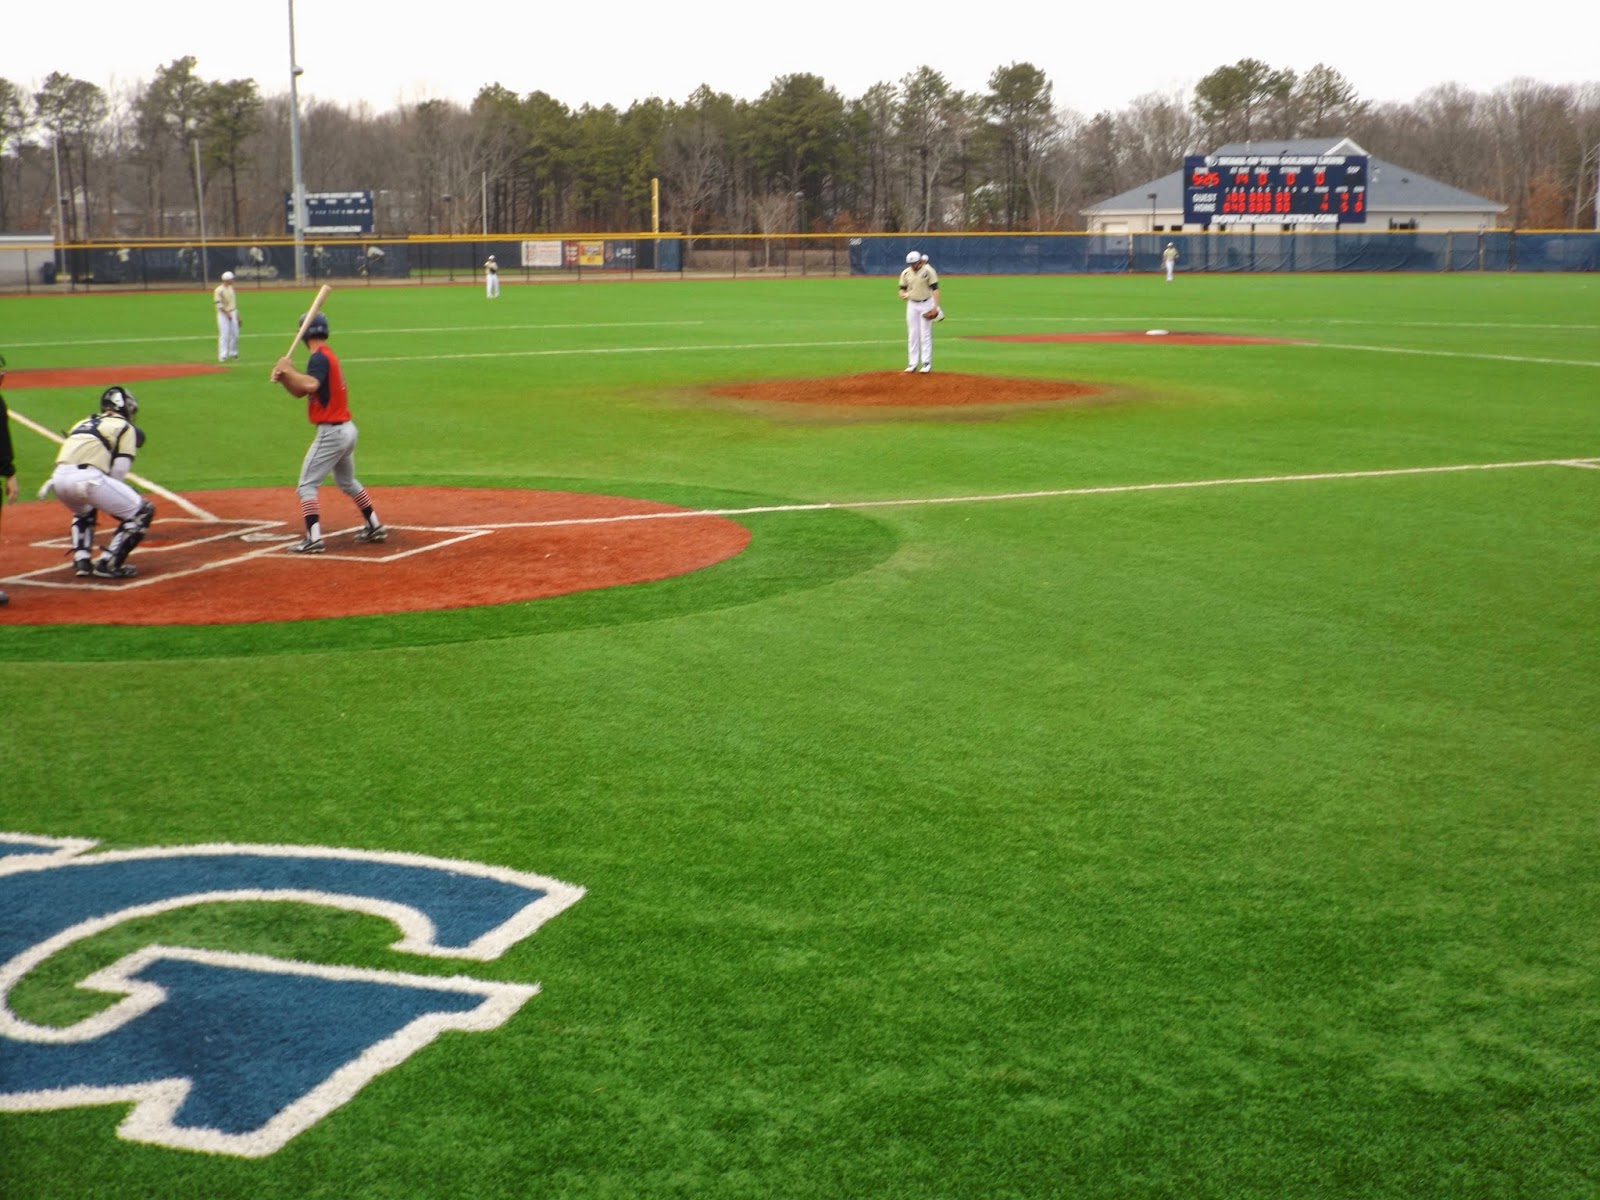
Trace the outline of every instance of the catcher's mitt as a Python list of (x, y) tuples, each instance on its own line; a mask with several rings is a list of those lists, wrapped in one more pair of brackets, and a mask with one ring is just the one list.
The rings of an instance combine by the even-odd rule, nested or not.
[(935, 307), (925, 310), (922, 314), (923, 319), (930, 321), (936, 320), (940, 318), (941, 314), (939, 309)]

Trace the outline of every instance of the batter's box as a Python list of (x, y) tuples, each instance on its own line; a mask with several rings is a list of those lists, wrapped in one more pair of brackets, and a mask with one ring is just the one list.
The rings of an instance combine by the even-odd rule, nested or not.
[[(278, 536), (293, 538), (292, 534), (277, 535), (265, 532), (284, 529), (283, 521), (254, 519), (220, 520), (207, 521), (194, 518), (157, 518), (151, 525), (150, 534), (136, 552), (141, 556), (169, 552), (236, 538), (246, 541), (259, 540), (277, 540)], [(71, 552), (71, 536), (34, 541), (30, 544), (36, 547)], [(114, 520), (108, 528), (102, 524), (96, 531), (98, 541), (104, 542), (115, 532), (116, 524)], [(197, 526), (192, 536), (185, 537), (181, 526)]]
[[(323, 535), (328, 549), (322, 555), (304, 556), (325, 561), (358, 562), (364, 564), (390, 564), (417, 555), (421, 555), (492, 533), (492, 529), (468, 527), (440, 527), (405, 525), (388, 525), (392, 537), (396, 530), (421, 536), (422, 544), (374, 553), (379, 547), (355, 543), (354, 537), (364, 526), (358, 525)], [(289, 539), (280, 549), (288, 554), (301, 539), (297, 536)], [(353, 548), (351, 553), (339, 552), (346, 544)], [(417, 541), (416, 537), (406, 537), (408, 544)]]
[[(203, 520), (190, 518), (159, 518), (152, 522), (148, 535), (133, 552), (133, 561), (157, 565), (161, 556), (239, 540), (293, 538), (292, 534), (273, 533), (284, 528), (284, 522), (262, 519)], [(85, 588), (86, 582), (73, 576), (66, 560), (71, 555), (72, 542), (70, 536), (29, 541), (30, 548), (59, 552), (61, 558), (50, 565), (10, 576), (0, 583), (48, 588)], [(228, 563), (224, 558), (177, 571), (170, 568), (142, 574), (137, 577), (115, 581), (110, 587), (96, 577), (87, 586), (99, 591), (127, 591)], [(115, 521), (108, 527), (102, 524), (96, 531), (94, 558), (99, 558), (116, 527)]]

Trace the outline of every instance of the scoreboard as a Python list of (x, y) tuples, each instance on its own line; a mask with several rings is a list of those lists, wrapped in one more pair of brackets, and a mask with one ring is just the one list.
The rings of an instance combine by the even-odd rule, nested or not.
[[(374, 230), (374, 214), (373, 191), (305, 193), (307, 213), (307, 234), (372, 234)], [(295, 226), (294, 198), (292, 193), (285, 193), (286, 232), (293, 234)]]
[(1184, 168), (1184, 223), (1220, 226), (1247, 224), (1331, 225), (1365, 223), (1369, 158), (1364, 155), (1268, 155), (1222, 156), (1186, 156)]

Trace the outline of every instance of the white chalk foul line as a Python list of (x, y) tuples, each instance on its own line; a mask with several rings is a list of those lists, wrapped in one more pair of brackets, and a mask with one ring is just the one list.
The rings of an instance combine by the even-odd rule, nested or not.
[[(490, 334), (509, 331), (530, 331), (620, 329), (672, 326), (696, 326), (706, 324), (699, 320), (660, 320), (632, 322), (544, 323), (423, 327), (388, 327), (365, 329), (340, 329), (340, 339), (357, 336), (432, 333), (465, 334)], [(7, 344), (9, 349), (39, 348), (69, 346), (142, 345), (164, 343), (197, 344), (215, 344), (215, 337), (210, 335), (172, 335), (156, 337), (147, 336), (88, 339), (68, 339)], [(274, 339), (276, 343), (283, 341), (281, 335), (275, 332), (242, 332), (241, 339)]]
[(1600, 458), (1565, 458), (1524, 461), (1245, 477), (1068, 488), (924, 498), (905, 498), (691, 510), (674, 510), (618, 515), (476, 525), (471, 527), (486, 530), (594, 525), (639, 521), (743, 516), (777, 513), (962, 504), (1236, 486), (1379, 478), (1541, 467), (1600, 467)]
[(1600, 368), (1600, 360), (1574, 360), (1535, 356), (1436, 350), (1412, 348), (1319, 342), (1302, 344), (1324, 349), (1450, 358), (1591, 368)]

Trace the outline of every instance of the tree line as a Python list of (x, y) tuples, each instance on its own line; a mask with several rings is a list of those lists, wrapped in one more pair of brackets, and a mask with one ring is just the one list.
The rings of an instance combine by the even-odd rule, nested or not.
[[(1592, 226), (1600, 145), (1600, 84), (1556, 85), (1520, 78), (1488, 94), (1440, 83), (1406, 103), (1369, 104), (1335, 69), (1321, 64), (1301, 74), (1248, 58), (1210, 72), (1188, 93), (1141, 95), (1122, 109), (1085, 116), (1056, 107), (1046, 73), (1023, 61), (996, 68), (982, 91), (964, 93), (927, 65), (849, 99), (813, 73), (781, 76), (753, 101), (701, 86), (686, 99), (572, 108), (541, 91), (521, 96), (497, 84), (483, 87), (468, 106), (436, 98), (384, 111), (312, 100), (300, 115), (304, 183), (308, 191), (373, 191), (378, 234), (560, 233), (662, 229), (683, 234), (1082, 229), (1084, 207), (1179, 168), (1183, 157), (1232, 141), (1348, 136), (1375, 155), (1507, 205), (1506, 223), (1520, 228)], [(33, 92), (0, 77), (0, 231), (48, 231), (60, 196), (59, 232), (68, 240), (194, 236), (203, 216), (212, 237), (271, 237), (285, 234), (284, 194), (291, 188), (290, 96), (262, 94), (254, 79), (207, 80), (194, 57), (181, 57), (120, 94), (55, 71)], [(652, 208), (652, 180), (659, 180), (659, 210)]]

